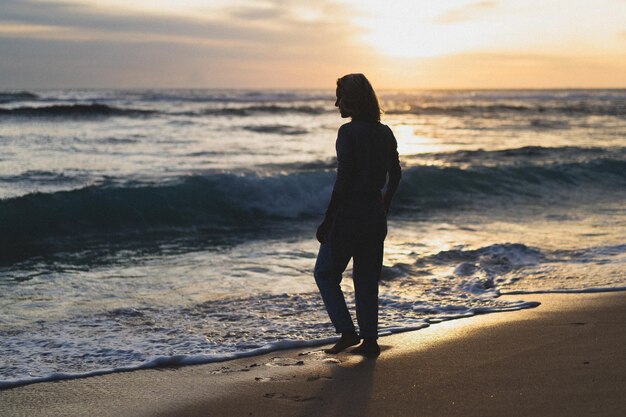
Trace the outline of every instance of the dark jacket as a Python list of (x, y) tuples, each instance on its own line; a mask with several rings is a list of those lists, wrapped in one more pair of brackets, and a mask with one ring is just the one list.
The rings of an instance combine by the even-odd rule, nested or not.
[[(397, 148), (397, 142), (390, 128), (382, 123), (353, 120), (340, 127), (336, 143), (337, 160), (338, 162), (337, 175), (328, 211), (332, 214), (336, 212), (342, 215), (358, 214), (367, 214), (367, 210), (373, 210), (376, 206), (388, 208), (398, 186), (401, 176), (401, 170)], [(387, 180), (387, 175), (389, 180), (383, 197), (382, 190)]]

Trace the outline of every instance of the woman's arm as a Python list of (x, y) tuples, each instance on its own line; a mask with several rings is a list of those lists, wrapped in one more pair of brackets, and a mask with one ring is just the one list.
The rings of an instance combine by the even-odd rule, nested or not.
[(401, 177), (401, 168), (399, 160), (399, 155), (397, 149), (397, 141), (390, 128), (388, 128), (391, 136), (391, 150), (389, 154), (388, 167), (389, 178), (385, 193), (383, 197), (383, 201), (385, 213), (388, 213), (391, 202), (398, 187)]
[(354, 165), (354, 154), (349, 136), (346, 134), (344, 125), (339, 130), (336, 142), (337, 166), (337, 174), (330, 201), (326, 213), (326, 217), (332, 216), (335, 212), (338, 206), (340, 201), (344, 199), (353, 175)]
[(346, 134), (344, 125), (339, 130), (336, 142), (337, 166), (337, 174), (330, 201), (327, 208), (324, 220), (317, 230), (317, 238), (320, 243), (324, 243), (327, 235), (332, 224), (332, 218), (336, 211), (339, 204), (345, 197), (353, 174), (354, 164), (354, 154), (349, 136)]

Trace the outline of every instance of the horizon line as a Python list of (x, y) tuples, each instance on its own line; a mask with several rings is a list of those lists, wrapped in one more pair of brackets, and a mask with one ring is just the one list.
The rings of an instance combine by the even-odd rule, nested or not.
[[(53, 87), (0, 87), (0, 91), (12, 91), (53, 90), (216, 90), (267, 90), (284, 90), (303, 91), (326, 90), (334, 90), (334, 85), (330, 85), (325, 87), (170, 87), (166, 86), (150, 87), (121, 87), (117, 86), (97, 87), (69, 87), (65, 86)], [(418, 90), (427, 91), (500, 91), (545, 90), (626, 90), (626, 85), (622, 86), (590, 87), (503, 87), (377, 87), (376, 91)]]

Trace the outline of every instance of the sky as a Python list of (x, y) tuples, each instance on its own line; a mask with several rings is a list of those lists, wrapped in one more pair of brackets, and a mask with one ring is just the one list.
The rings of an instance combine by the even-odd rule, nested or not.
[(364, 72), (377, 88), (581, 88), (626, 87), (626, 0), (217, 0), (0, 0), (0, 89), (65, 88), (333, 88), (337, 77), (350, 72)]

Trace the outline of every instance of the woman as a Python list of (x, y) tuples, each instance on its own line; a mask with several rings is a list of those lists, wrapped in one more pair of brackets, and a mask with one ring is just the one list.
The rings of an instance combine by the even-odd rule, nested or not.
[[(378, 303), (378, 280), (382, 269), (383, 245), (387, 232), (386, 215), (400, 180), (401, 174), (396, 140), (390, 128), (380, 122), (380, 109), (377, 97), (370, 83), (363, 74), (349, 74), (338, 79), (335, 106), (339, 108), (342, 118), (351, 117), (352, 121), (340, 127), (336, 144), (338, 166), (336, 179), (330, 202), (324, 220), (318, 228), (316, 237), (321, 244), (314, 271), (314, 276), (330, 318), (341, 339), (326, 353), (339, 353), (363, 339), (363, 343), (351, 352), (369, 357), (376, 357), (381, 353), (377, 341)], [(357, 334), (340, 286), (342, 275), (351, 257), (353, 261), (353, 278), (355, 290), (356, 311), (360, 334)], [(383, 196), (382, 191), (389, 175), (389, 180)]]

